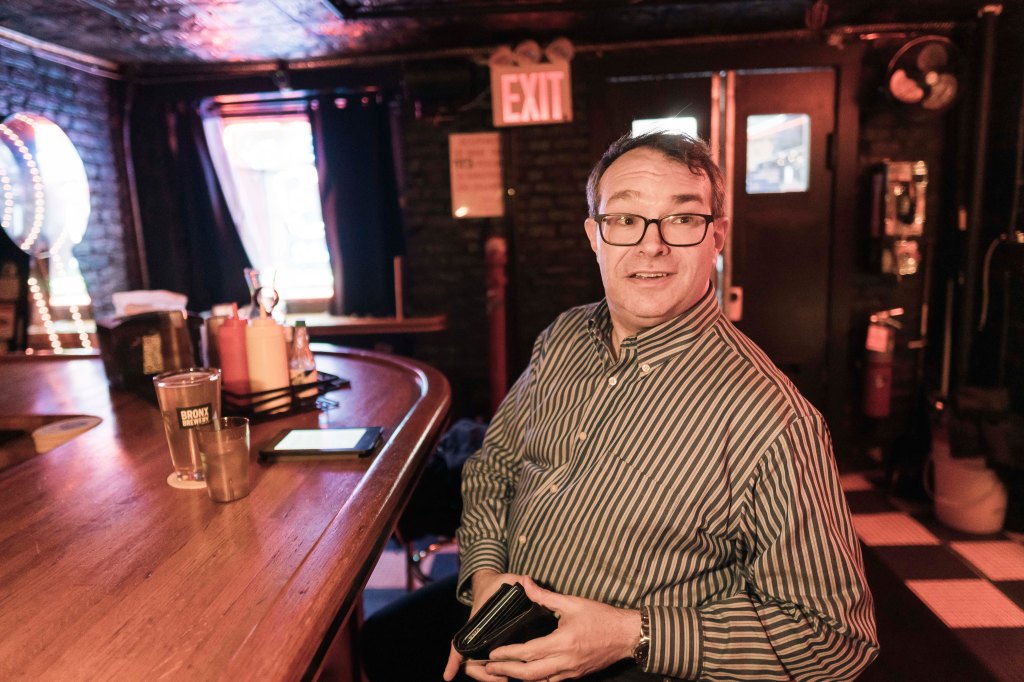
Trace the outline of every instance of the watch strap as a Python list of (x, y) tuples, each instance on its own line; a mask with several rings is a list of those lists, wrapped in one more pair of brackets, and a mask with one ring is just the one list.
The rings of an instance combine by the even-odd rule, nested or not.
[(642, 670), (645, 669), (648, 661), (650, 645), (650, 616), (648, 607), (643, 606), (639, 609), (640, 615), (640, 638), (633, 650), (633, 658), (636, 663)]

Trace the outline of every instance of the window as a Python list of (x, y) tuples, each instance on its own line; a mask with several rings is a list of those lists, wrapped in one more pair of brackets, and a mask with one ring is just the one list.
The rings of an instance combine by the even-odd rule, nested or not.
[(805, 192), (808, 188), (809, 174), (808, 163), (810, 151), (810, 117), (806, 114), (771, 114), (748, 116), (747, 121), (747, 152), (746, 193), (751, 194)]
[(310, 124), (305, 112), (280, 110), (276, 113), (241, 115), (220, 111), (205, 118), (206, 131), (217, 171), (245, 250), (255, 269), (262, 273), (275, 272), (274, 286), (291, 311), (324, 312), (333, 294), (333, 278), (325, 234)]
[(631, 133), (636, 136), (650, 132), (660, 131), (684, 133), (693, 137), (697, 137), (697, 118), (692, 117), (677, 117), (646, 119), (638, 119), (633, 121)]

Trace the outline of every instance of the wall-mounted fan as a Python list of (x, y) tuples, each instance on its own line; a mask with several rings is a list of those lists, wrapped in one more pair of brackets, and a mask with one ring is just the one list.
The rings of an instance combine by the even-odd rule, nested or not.
[(890, 60), (887, 71), (887, 91), (896, 101), (913, 108), (930, 112), (941, 112), (952, 106), (958, 96), (963, 70), (963, 59), (960, 51), (950, 39), (944, 37), (928, 35), (912, 39), (901, 47)]

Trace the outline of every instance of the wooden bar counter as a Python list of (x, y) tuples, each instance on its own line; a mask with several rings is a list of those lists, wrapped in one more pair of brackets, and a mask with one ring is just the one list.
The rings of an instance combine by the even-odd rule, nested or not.
[[(130, 393), (110, 389), (99, 358), (0, 361), (0, 416), (86, 414), (101, 417), (102, 423), (70, 441), (0, 472), (0, 679), (97, 680), (290, 680), (315, 677), (333, 640), (344, 642), (346, 622), (447, 418), (451, 393), (446, 379), (433, 368), (394, 356), (316, 345), (319, 369), (351, 380), (351, 386), (328, 394), (339, 406), (328, 411), (299, 414), (252, 425), (252, 493), (227, 505), (211, 501), (204, 490), (174, 490), (166, 482), (171, 466), (159, 412), (154, 405)], [(259, 465), (254, 447), (285, 427), (384, 425), (385, 443), (375, 457), (359, 460)]]

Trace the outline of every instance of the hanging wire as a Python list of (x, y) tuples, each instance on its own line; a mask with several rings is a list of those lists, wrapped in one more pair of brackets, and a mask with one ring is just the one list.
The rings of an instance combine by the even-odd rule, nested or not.
[(989, 280), (991, 260), (995, 250), (1006, 238), (1004, 234), (1001, 234), (991, 242), (986, 252), (983, 263), (982, 274), (982, 293), (981, 306), (977, 330), (982, 332), (987, 322), (987, 312), (989, 303), (990, 289)]

